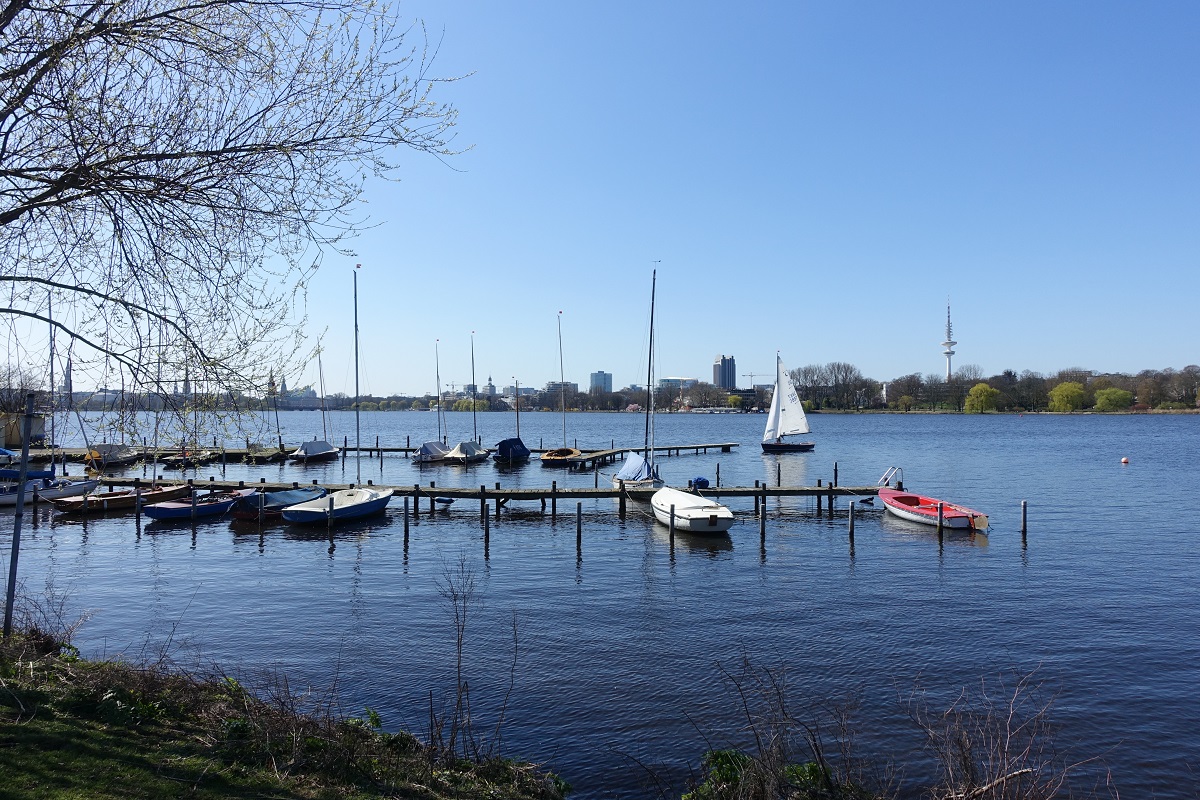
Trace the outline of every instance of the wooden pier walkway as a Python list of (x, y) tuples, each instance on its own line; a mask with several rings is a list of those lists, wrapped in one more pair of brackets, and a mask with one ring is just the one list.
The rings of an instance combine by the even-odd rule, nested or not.
[[(628, 452), (639, 452), (643, 450), (642, 446), (618, 447), (613, 446), (607, 449), (581, 449), (581, 455), (570, 459), (570, 469), (578, 471), (613, 462)], [(669, 456), (676, 456), (690, 452), (696, 454), (707, 453), (711, 450), (728, 453), (740, 445), (736, 442), (656, 446), (653, 453)], [(381, 457), (386, 454), (401, 454), (407, 457), (420, 449), (420, 443), (414, 448), (409, 439), (404, 446), (388, 446), (380, 445), (377, 438), (375, 445), (365, 445), (359, 448), (343, 443), (342, 450), (346, 457), (359, 452), (371, 457)], [(197, 451), (207, 450), (216, 456), (213, 463), (240, 463), (246, 461), (251, 451), (247, 448), (227, 448), (200, 446)], [(72, 462), (83, 463), (88, 452), (87, 448), (62, 448), (55, 451), (56, 457)], [(44, 448), (30, 448), (30, 462), (47, 462), (51, 456), (51, 450)], [(179, 449), (159, 446), (157, 453), (159, 459), (179, 455)], [(155, 449), (148, 447), (134, 447), (148, 460), (155, 458)], [(532, 453), (540, 454), (555, 448), (530, 448)], [(299, 445), (285, 445), (284, 450), (291, 453)]]
[[(618, 512), (622, 519), (626, 516), (628, 500), (648, 502), (655, 490), (616, 488), (611, 486), (579, 487), (559, 487), (554, 480), (549, 487), (521, 488), (481, 485), (477, 488), (459, 487), (437, 487), (435, 482), (405, 486), (377, 486), (370, 480), (366, 483), (377, 488), (390, 490), (396, 498), (408, 498), (413, 515), (421, 515), (423, 505), (432, 513), (448, 504), (439, 501), (479, 501), (481, 516), (493, 508), (496, 516), (512, 502), (539, 502), (543, 512), (548, 508), (552, 519), (558, 515), (558, 502), (610, 499), (619, 500)], [(818, 515), (826, 508), (832, 517), (836, 498), (876, 496), (878, 486), (837, 486), (830, 484), (811, 486), (771, 486), (760, 484), (752, 487), (713, 487), (698, 493), (721, 501), (730, 498), (751, 498), (754, 502), (754, 515), (758, 517), (760, 506), (769, 498), (794, 497), (816, 497)], [(296, 488), (300, 482), (282, 483), (268, 483), (264, 478), (258, 483), (239, 481), (220, 481), (211, 476), (208, 480), (187, 480), (198, 488), (227, 489), (252, 487), (273, 491)], [(145, 480), (124, 478), (102, 478), (102, 485), (113, 488), (145, 485)], [(332, 491), (353, 488), (354, 484), (320, 484)]]

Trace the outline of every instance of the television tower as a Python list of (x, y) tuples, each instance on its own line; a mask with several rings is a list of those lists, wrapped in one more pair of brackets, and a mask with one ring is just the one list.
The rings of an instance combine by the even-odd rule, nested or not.
[(958, 343), (953, 341), (952, 332), (952, 326), (950, 316), (950, 305), (948, 299), (947, 308), (946, 333), (945, 341), (940, 344), (944, 348), (944, 354), (946, 358), (946, 381), (949, 382), (952, 376), (951, 358), (956, 352), (951, 348)]

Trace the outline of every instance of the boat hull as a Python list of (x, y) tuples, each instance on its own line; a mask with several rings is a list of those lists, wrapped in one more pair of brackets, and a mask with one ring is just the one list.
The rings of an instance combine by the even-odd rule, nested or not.
[(735, 520), (733, 514), (727, 507), (707, 498), (677, 489), (667, 487), (658, 490), (651, 498), (651, 503), (656, 519), (664, 525), (670, 526), (672, 519), (672, 507), (674, 507), (674, 525), (676, 530), (699, 534), (725, 533), (731, 528)]
[(765, 441), (761, 443), (763, 453), (779, 453), (806, 452), (814, 450), (815, 446), (815, 442), (769, 442)]
[(174, 500), (187, 496), (191, 490), (187, 485), (181, 484), (154, 488), (108, 492), (90, 493), (80, 496), (62, 498), (51, 501), (57, 510), (64, 513), (82, 514), (132, 510), (140, 504), (146, 505)]
[(289, 506), (311, 501), (326, 496), (327, 490), (323, 487), (314, 486), (271, 492), (256, 492), (244, 498), (233, 507), (232, 516), (235, 520), (277, 520), (281, 518), (283, 509)]
[(211, 492), (196, 496), (195, 504), (189, 499), (163, 502), (147, 505), (142, 510), (145, 515), (154, 520), (183, 520), (218, 517), (230, 511), (239, 500), (254, 493), (255, 489), (238, 489), (240, 490)]
[(966, 507), (932, 498), (887, 488), (879, 488), (879, 497), (889, 512), (903, 519), (922, 524), (936, 526), (938, 522), (938, 503), (942, 505), (942, 523), (944, 528), (956, 530), (987, 530), (989, 523), (985, 514)]
[(391, 491), (365, 488), (334, 491), (325, 497), (286, 507), (281, 511), (284, 521), (297, 524), (332, 524), (382, 513), (386, 508), (392, 496)]
[(569, 467), (574, 459), (582, 455), (581, 451), (575, 448), (569, 447), (559, 448), (542, 453), (539, 459), (542, 465), (546, 467)]
[[(26, 482), (25, 499), (26, 504), (35, 502), (35, 495), (38, 502), (87, 494), (99, 486), (99, 481), (95, 480), (75, 481), (54, 481), (47, 479), (31, 480)], [(0, 506), (16, 506), (19, 493), (15, 485), (0, 492)]]

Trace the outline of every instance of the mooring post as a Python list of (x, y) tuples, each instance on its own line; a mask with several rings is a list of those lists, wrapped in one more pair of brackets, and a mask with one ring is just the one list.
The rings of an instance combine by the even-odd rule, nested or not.
[[(194, 487), (192, 489), (190, 502), (191, 506), (190, 511), (191, 518), (194, 520), (197, 512), (197, 493)], [(36, 492), (35, 494), (35, 500), (36, 498)], [(189, 483), (191, 482), (189, 478)]]
[(833, 467), (833, 486), (837, 487), (838, 483), (838, 462), (835, 461)]
[(419, 484), (414, 484), (413, 495), (413, 509), (412, 511), (414, 519), (419, 518), (419, 506), (420, 488)]
[(490, 536), (490, 518), (485, 500), (484, 508), (482, 512), (482, 518), (484, 529), (484, 536), (485, 550), (488, 548)]
[(435, 511), (435, 500), (434, 496), (435, 482), (431, 481), (430, 484), (429, 505), (429, 511), (431, 518)]
[(582, 534), (582, 502), (577, 502), (576, 514), (577, 542), (577, 553), (581, 550)]
[(833, 491), (834, 484), (830, 483), (828, 486), (828, 495), (827, 499), (828, 511), (828, 516), (831, 521), (834, 516), (834, 489)]
[(334, 498), (332, 492), (328, 497), (327, 520), (327, 527), (331, 530), (333, 522)]
[(594, 480), (594, 488), (598, 488), (598, 462), (593, 462)]
[(849, 505), (849, 526), (848, 530), (849, 540), (852, 546), (854, 541), (855, 515), (855, 506), (853, 502)]
[(406, 435), (406, 449), (411, 449), (411, 437), (410, 435)]
[(557, 500), (556, 496), (557, 486), (557, 481), (552, 481), (551, 490), (551, 518), (552, 522), (556, 520), (556, 506)]
[(781, 462), (777, 462), (777, 487), (781, 487)]
[(766, 495), (766, 488), (765, 485), (762, 489), (762, 512), (759, 517), (760, 539), (760, 545), (763, 550), (765, 550), (766, 527), (766, 512), (767, 508)]
[(937, 532), (940, 538), (942, 537), (944, 524), (944, 503), (939, 501), (937, 505)]
[(486, 530), (488, 515), (488, 507), (486, 499), (486, 485), (480, 485), (480, 505), (481, 521), (485, 526)]
[(819, 490), (823, 487), (823, 480), (818, 477), (817, 484), (818, 491), (816, 495), (817, 503), (817, 516), (821, 517), (823, 513), (823, 498), (822, 494)]
[(674, 545), (675, 533), (675, 504), (671, 504), (669, 516), (669, 536), (671, 544)]
[(717, 461), (716, 468), (716, 488), (720, 488), (721, 483), (720, 478), (720, 465)]
[(409, 504), (409, 499), (406, 495), (404, 498), (403, 510), (404, 530), (405, 539), (407, 540), (409, 533), (410, 526), (409, 511), (410, 513)]
[(1020, 530), (1023, 546), (1026, 542), (1027, 532), (1027, 500), (1021, 500), (1021, 525)]
[(759, 487), (759, 480), (755, 481), (754, 507), (754, 513), (755, 517), (759, 517), (761, 513), (759, 500), (759, 496), (757, 491)]
[(258, 522), (260, 526), (263, 524), (265, 516), (265, 492), (259, 492), (258, 495), (259, 502), (258, 503)]

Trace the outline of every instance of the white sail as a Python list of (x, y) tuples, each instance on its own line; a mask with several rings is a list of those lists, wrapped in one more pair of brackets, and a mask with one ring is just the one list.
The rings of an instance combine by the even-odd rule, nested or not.
[(796, 434), (808, 434), (810, 430), (803, 408), (795, 389), (787, 374), (781, 358), (777, 356), (777, 375), (773, 394), (763, 438), (763, 442), (770, 442), (785, 436)]

